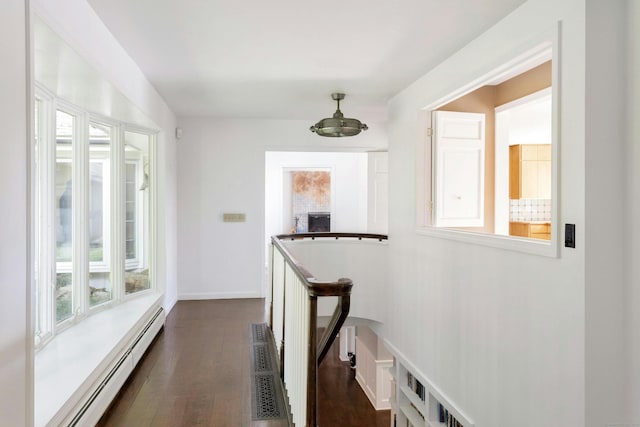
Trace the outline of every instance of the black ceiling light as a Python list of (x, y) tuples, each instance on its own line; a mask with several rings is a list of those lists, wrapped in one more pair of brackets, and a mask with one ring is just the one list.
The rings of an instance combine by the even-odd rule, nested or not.
[(358, 134), (362, 131), (367, 130), (368, 126), (356, 119), (350, 118), (344, 118), (344, 116), (340, 110), (340, 100), (344, 99), (345, 94), (341, 93), (333, 93), (331, 96), (333, 100), (337, 101), (337, 109), (332, 118), (324, 118), (314, 125), (310, 127), (310, 130), (321, 136), (330, 137), (336, 137), (353, 136)]

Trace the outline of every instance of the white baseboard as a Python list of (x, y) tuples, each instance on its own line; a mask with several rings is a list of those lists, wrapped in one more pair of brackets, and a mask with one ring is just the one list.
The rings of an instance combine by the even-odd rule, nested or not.
[(165, 301), (163, 308), (167, 316), (171, 311), (177, 302), (178, 301), (178, 297), (175, 298), (169, 301)]
[(212, 292), (208, 293), (180, 293), (178, 296), (178, 300), (197, 300), (220, 299), (238, 299), (261, 298), (265, 297), (259, 292)]

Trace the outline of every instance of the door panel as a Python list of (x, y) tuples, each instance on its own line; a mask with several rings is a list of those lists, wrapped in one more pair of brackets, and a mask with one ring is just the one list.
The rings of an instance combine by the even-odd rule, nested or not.
[(432, 123), (433, 128), (434, 148), (434, 213), (433, 224), (438, 227), (479, 227), (484, 226), (484, 174), (485, 152), (485, 115), (478, 113), (469, 113), (434, 111)]

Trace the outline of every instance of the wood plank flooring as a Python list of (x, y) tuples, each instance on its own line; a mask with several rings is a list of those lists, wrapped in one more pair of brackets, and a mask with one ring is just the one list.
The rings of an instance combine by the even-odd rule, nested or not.
[[(98, 424), (102, 427), (188, 426), (247, 427), (251, 425), (249, 324), (265, 322), (266, 310), (262, 299), (179, 301), (167, 318), (164, 329), (159, 335)], [(375, 411), (353, 377), (353, 372), (346, 363), (338, 360), (337, 340), (319, 370), (319, 427), (389, 426), (389, 411)]]
[(350, 368), (349, 362), (342, 362), (339, 358), (339, 341), (337, 338), (318, 370), (318, 380), (319, 384), (318, 391), (318, 427), (390, 427), (390, 410), (376, 411), (369, 401), (366, 395), (355, 379), (355, 371)]

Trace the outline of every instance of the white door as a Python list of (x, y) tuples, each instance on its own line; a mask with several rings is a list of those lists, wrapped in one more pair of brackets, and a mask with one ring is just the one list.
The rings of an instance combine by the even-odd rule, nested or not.
[(481, 113), (470, 113), (434, 111), (432, 116), (433, 138), (434, 195), (433, 224), (438, 227), (484, 227), (484, 189), (485, 137), (485, 115)]
[(367, 228), (370, 233), (388, 234), (388, 211), (389, 207), (388, 200), (388, 152), (370, 152), (368, 155), (368, 220), (368, 226)]

